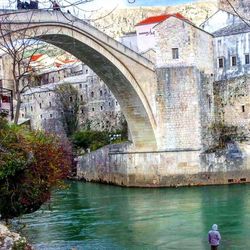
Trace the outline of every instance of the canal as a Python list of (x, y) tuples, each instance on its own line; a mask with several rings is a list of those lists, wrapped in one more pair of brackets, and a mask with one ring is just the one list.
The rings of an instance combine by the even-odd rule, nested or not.
[(50, 204), (44, 206), (38, 211), (32, 214), (24, 216), (22, 220), (26, 225), (22, 232), (26, 235), (36, 249), (52, 250), (91, 249), (157, 249), (196, 250), (209, 249), (207, 242), (207, 233), (213, 223), (218, 223), (223, 240), (220, 249), (229, 250), (245, 250), (250, 249), (250, 185), (212, 186), (208, 187), (145, 189), (124, 188), (98, 184), (78, 182), (70, 182), (70, 189), (54, 192)]

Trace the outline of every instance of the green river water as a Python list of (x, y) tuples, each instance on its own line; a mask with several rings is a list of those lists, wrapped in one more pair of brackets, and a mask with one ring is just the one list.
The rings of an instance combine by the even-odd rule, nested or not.
[(250, 185), (213, 186), (207, 187), (147, 189), (124, 188), (98, 184), (79, 182), (70, 182), (71, 185), (69, 189), (53, 193), (50, 205), (45, 205), (38, 211), (32, 214), (24, 216), (21, 221), (27, 225), (22, 232), (27, 236), (36, 249), (56, 250), (87, 249), (155, 249), (198, 250), (209, 249), (207, 241), (207, 233), (213, 223), (217, 223), (222, 237), (220, 249), (229, 250), (250, 250)]

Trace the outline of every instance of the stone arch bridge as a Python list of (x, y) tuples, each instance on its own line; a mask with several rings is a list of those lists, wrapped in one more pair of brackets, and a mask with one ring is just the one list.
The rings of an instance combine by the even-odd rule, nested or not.
[(157, 139), (156, 108), (154, 94), (156, 91), (156, 78), (154, 66), (152, 62), (126, 47), (87, 23), (69, 14), (65, 14), (59, 11), (32, 10), (14, 11), (9, 10), (0, 12), (1, 28), (7, 33), (11, 31), (13, 34), (18, 33), (25, 33), (25, 37), (34, 38), (50, 43), (70, 53), (91, 67), (108, 86), (118, 101), (128, 123), (131, 134), (134, 147), (139, 150), (148, 149), (157, 149)]
[[(114, 145), (92, 154), (88, 154), (79, 160), (78, 175), (88, 180), (102, 181), (131, 186), (163, 186), (211, 183), (217, 182), (215, 174), (210, 177), (204, 180), (203, 173), (209, 172), (201, 156), (203, 144), (203, 137), (204, 125), (207, 119), (207, 109), (208, 105), (205, 101), (207, 95), (205, 86), (209, 86), (208, 82), (204, 83), (206, 78), (198, 69), (191, 65), (175, 66), (169, 66), (158, 68), (150, 61), (111, 38), (82, 20), (76, 18), (69, 14), (65, 14), (58, 11), (32, 10), (14, 11), (0, 11), (0, 27), (2, 31), (1, 39), (9, 33), (17, 35), (24, 31), (25, 38), (35, 38), (52, 44), (67, 51), (81, 60), (91, 67), (109, 87), (118, 101), (128, 123), (132, 138), (133, 144), (124, 145), (121, 147)], [(224, 178), (220, 183), (225, 182)]]

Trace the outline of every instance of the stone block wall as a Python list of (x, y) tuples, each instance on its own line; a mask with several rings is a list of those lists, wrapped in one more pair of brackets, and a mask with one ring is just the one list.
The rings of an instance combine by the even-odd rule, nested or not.
[(158, 83), (158, 90), (156, 96), (158, 107), (157, 121), (158, 127), (158, 134), (162, 136), (159, 139), (160, 144), (159, 148), (164, 150), (191, 149), (201, 149), (203, 141), (202, 136), (204, 126), (207, 127), (213, 117), (213, 91), (212, 78), (203, 74), (195, 67), (170, 67), (157, 69)]
[[(213, 73), (213, 52), (212, 35), (200, 29), (187, 21), (183, 21), (174, 17), (172, 17), (159, 24), (154, 28), (155, 32), (156, 42), (156, 63), (158, 67), (181, 66), (179, 67), (188, 66), (194, 66), (208, 74)], [(173, 53), (172, 49), (178, 49), (178, 58), (173, 58)]]
[(78, 158), (77, 173), (77, 178), (89, 181), (107, 183), (131, 187), (169, 187), (201, 185), (207, 185), (250, 182), (250, 149), (249, 145), (240, 145), (240, 157), (233, 155), (227, 150), (217, 153), (201, 154), (201, 151), (167, 151), (135, 152), (131, 151), (131, 145), (127, 144), (123, 145), (110, 145), (91, 153)]
[(249, 137), (250, 125), (250, 95), (249, 97), (250, 89), (250, 76), (243, 76), (232, 79), (224, 81), (219, 81), (214, 83), (214, 92), (216, 107), (215, 112), (216, 110), (216, 120), (221, 121), (228, 125), (236, 126), (241, 130)]
[[(82, 178), (88, 181), (93, 181), (109, 183), (128, 186), (161, 186), (182, 185), (186, 185), (183, 180), (183, 175), (187, 175), (194, 174), (199, 172), (199, 151), (166, 151), (159, 152), (155, 151), (147, 152), (136, 152), (132, 151), (132, 145), (128, 144), (113, 145), (109, 145), (89, 154), (86, 154), (78, 158), (77, 173), (78, 178)], [(179, 180), (174, 176), (182, 176)]]

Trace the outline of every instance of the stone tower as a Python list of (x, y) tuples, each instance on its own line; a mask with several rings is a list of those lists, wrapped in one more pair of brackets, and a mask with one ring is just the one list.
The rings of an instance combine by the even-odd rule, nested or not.
[[(229, 1), (232, 5), (239, 15), (247, 19), (250, 19), (250, 0), (229, 0)], [(235, 12), (228, 2), (227, 0), (219, 0), (219, 8), (233, 13), (235, 14)]]

